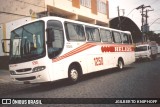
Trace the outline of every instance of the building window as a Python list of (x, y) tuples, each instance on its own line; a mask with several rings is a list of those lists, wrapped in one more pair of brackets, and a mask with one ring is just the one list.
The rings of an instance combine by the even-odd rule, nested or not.
[(105, 2), (101, 0), (97, 0), (97, 8), (98, 12), (105, 14), (106, 14), (107, 6), (106, 8), (106, 3)]
[(86, 7), (91, 8), (91, 0), (80, 0), (81, 5), (85, 6)]

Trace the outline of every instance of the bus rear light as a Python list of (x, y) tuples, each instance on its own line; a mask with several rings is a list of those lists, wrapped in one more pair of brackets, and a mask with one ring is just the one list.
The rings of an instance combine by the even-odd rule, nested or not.
[(43, 66), (39, 66), (32, 69), (34, 70), (31, 71), (35, 72), (38, 72), (43, 70), (47, 67)]

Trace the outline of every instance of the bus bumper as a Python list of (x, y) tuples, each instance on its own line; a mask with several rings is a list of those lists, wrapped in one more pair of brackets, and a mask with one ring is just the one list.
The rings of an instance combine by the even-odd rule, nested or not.
[(18, 75), (10, 75), (10, 77), (13, 83), (18, 84), (23, 84), (38, 83), (47, 82), (51, 81), (49, 76), (48, 72), (44, 70), (45, 71), (42, 71), (33, 73)]

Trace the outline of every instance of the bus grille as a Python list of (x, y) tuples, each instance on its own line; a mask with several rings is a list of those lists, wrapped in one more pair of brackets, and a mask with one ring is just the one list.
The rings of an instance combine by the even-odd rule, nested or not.
[(27, 69), (22, 69), (16, 70), (16, 72), (20, 72), (18, 73), (23, 72), (31, 71), (31, 68), (25, 68)]
[(16, 80), (20, 81), (33, 80), (37, 78), (34, 76), (30, 77), (20, 78), (15, 78)]

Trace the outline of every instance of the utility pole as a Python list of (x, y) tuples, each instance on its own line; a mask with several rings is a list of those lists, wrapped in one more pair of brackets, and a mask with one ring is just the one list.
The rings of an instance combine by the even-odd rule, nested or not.
[(119, 6), (117, 7), (118, 15), (118, 16), (119, 21), (118, 26), (119, 31), (121, 29), (121, 25), (120, 24), (121, 24), (120, 15), (120, 11)]
[(147, 26), (148, 22), (148, 16), (149, 18), (148, 14), (148, 10), (144, 11), (146, 12), (145, 19), (146, 17), (146, 23), (145, 23)]
[(140, 9), (141, 9), (142, 13), (141, 16), (142, 14), (142, 23), (141, 30), (143, 34), (143, 32), (144, 21), (143, 16), (144, 18), (144, 13), (143, 13), (145, 8), (150, 7), (152, 6), (144, 6), (144, 4), (136, 8), (137, 10)]
[(150, 10), (146, 10), (146, 16), (145, 14), (146, 22), (147, 27), (148, 25), (148, 16), (149, 18), (148, 13), (150, 11), (154, 11), (154, 9)]
[(121, 23), (120, 14), (120, 10), (124, 11), (123, 12), (123, 17), (125, 13), (125, 9), (119, 9), (119, 6), (117, 6), (118, 16), (118, 22), (119, 20), (118, 25), (118, 29), (121, 30)]
[[(142, 31), (142, 40), (143, 40), (143, 43), (145, 41), (144, 39), (146, 38), (144, 37), (144, 16), (146, 16), (147, 18), (146, 19), (148, 18), (148, 15), (146, 15), (144, 14), (144, 10), (145, 8), (150, 7), (151, 8), (151, 6), (144, 6), (144, 4), (139, 6), (139, 7), (136, 8), (138, 10), (141, 9), (142, 14), (141, 15), (142, 15), (142, 26), (141, 26), (141, 31)], [(148, 22), (146, 24), (147, 24)], [(146, 20), (147, 21), (147, 20)]]
[(146, 35), (145, 37), (147, 42), (149, 39), (149, 35), (147, 34), (149, 31), (148, 18), (149, 17), (148, 14), (149, 11), (153, 11), (153, 8), (152, 10), (148, 10), (148, 9), (144, 12), (146, 12), (145, 17), (146, 21), (144, 27), (144, 31), (146, 34)]
[(123, 14), (124, 17), (125, 13), (125, 9), (119, 9), (122, 10)]

